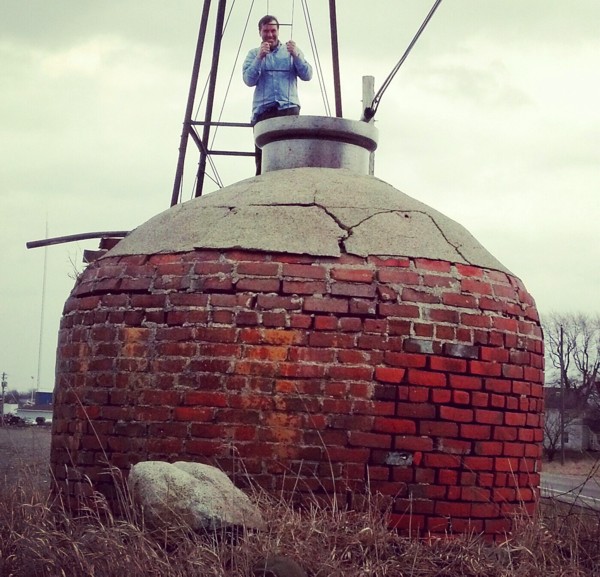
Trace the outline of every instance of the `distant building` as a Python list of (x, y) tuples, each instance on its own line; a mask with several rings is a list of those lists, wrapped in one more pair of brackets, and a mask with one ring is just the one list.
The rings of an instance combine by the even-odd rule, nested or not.
[(35, 394), (35, 405), (44, 405), (51, 406), (53, 403), (53, 392), (37, 391)]
[(544, 437), (544, 448), (561, 448), (561, 412), (564, 408), (564, 430), (562, 434), (562, 441), (566, 450), (579, 452), (588, 451), (600, 451), (600, 422), (593, 415), (593, 409), (589, 405), (581, 406), (581, 401), (573, 390), (565, 390), (564, 407), (561, 394), (561, 389), (557, 387), (545, 387), (545, 414)]

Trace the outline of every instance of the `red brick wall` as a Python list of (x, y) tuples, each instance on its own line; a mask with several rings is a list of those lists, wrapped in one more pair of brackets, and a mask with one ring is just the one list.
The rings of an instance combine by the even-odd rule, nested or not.
[(510, 528), (510, 516), (523, 508), (532, 513), (537, 500), (542, 434), (543, 343), (535, 303), (517, 278), (476, 267), (422, 259), (322, 258), (230, 251), (198, 251), (186, 254), (105, 258), (88, 266), (66, 303), (60, 329), (51, 460), (58, 485), (71, 497), (90, 491), (85, 475), (101, 490), (110, 494), (110, 481), (102, 474), (106, 461), (124, 471), (140, 460), (194, 460), (219, 465), (243, 486), (245, 474), (268, 489), (357, 494), (369, 487), (393, 498), (393, 524), (403, 529), (437, 532), (474, 530), (493, 534)]

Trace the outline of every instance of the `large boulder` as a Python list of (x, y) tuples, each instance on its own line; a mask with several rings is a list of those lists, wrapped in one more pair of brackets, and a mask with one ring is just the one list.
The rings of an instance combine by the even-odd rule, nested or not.
[(129, 486), (134, 499), (143, 509), (146, 520), (155, 526), (178, 527), (185, 525), (195, 530), (206, 529), (215, 529), (231, 526), (241, 526), (249, 528), (260, 528), (264, 525), (261, 514), (244, 493), (235, 487), (227, 475), (220, 470), (204, 464), (180, 461), (172, 464), (161, 461), (148, 461), (138, 463), (132, 467), (129, 477)]

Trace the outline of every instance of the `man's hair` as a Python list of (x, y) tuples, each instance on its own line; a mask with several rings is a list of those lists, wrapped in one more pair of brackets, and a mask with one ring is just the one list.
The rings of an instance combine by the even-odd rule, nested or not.
[(278, 19), (274, 16), (270, 15), (265, 15), (259, 20), (258, 24), (258, 28), (259, 32), (261, 31), (263, 26), (267, 24), (276, 23), (278, 29), (279, 27), (279, 23)]

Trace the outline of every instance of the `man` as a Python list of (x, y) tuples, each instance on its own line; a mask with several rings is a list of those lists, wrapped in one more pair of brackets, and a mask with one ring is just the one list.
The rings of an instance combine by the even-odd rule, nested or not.
[[(243, 79), (246, 86), (255, 87), (254, 93), (251, 123), (253, 125), (262, 120), (279, 116), (298, 115), (300, 110), (297, 87), (297, 78), (308, 82), (312, 77), (312, 68), (294, 42), (290, 40), (284, 46), (279, 40), (279, 22), (274, 16), (266, 15), (257, 23), (262, 42), (259, 47), (250, 50), (243, 64)], [(256, 175), (260, 174), (262, 154), (260, 149), (256, 146)]]

